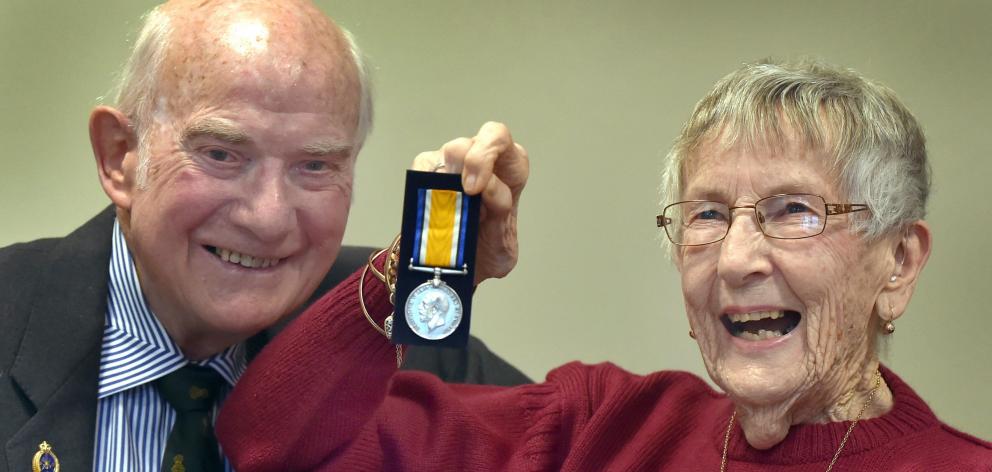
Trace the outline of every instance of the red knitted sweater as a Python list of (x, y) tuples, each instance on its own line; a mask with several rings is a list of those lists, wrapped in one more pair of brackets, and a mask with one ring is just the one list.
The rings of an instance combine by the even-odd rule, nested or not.
[[(216, 428), (225, 452), (240, 472), (322, 470), (375, 471), (719, 471), (724, 434), (733, 407), (728, 399), (688, 372), (664, 371), (641, 377), (609, 364), (590, 366), (572, 362), (551, 372), (544, 383), (510, 388), (445, 384), (429, 374), (396, 371), (394, 347), (372, 328), (358, 309), (357, 274), (325, 296), (282, 333), (255, 359), (225, 404)], [(910, 387), (885, 368), (882, 375), (894, 394), (894, 408), (882, 417), (859, 422), (834, 471), (992, 471), (992, 445), (942, 424)], [(769, 450), (758, 451), (748, 446), (738, 425), (731, 435), (728, 472), (824, 471), (850, 423), (795, 425), (785, 440)], [(365, 284), (369, 312), (383, 315), (391, 310), (382, 284), (375, 281)]]

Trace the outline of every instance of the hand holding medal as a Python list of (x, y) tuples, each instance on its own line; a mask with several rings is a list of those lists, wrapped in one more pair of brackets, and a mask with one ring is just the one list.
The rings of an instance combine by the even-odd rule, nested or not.
[(408, 172), (396, 293), (397, 321), (393, 328), (393, 342), (405, 344), (435, 344), (463, 346), (468, 336), (473, 287), (485, 279), (505, 276), (515, 265), (518, 255), (516, 220), (519, 197), (529, 174), (529, 164), (525, 149), (514, 141), (505, 125), (490, 122), (482, 126), (475, 137), (452, 140), (437, 151), (422, 153), (415, 159), (412, 172)]

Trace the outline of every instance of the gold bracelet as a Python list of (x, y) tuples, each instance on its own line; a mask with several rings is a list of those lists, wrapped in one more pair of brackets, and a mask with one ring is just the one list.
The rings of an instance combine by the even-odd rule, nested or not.
[[(370, 269), (379, 280), (389, 285), (391, 290), (395, 290), (396, 265), (398, 258), (400, 235), (397, 235), (388, 248), (376, 252), (370, 253), (367, 262)], [(385, 264), (385, 273), (381, 272), (374, 266), (373, 261), (388, 250), (389, 256)]]
[(386, 284), (390, 294), (389, 299), (390, 304), (395, 305), (395, 297), (397, 274), (397, 269), (399, 258), (400, 235), (397, 235), (390, 246), (384, 268), (384, 283)]
[(382, 249), (375, 252), (370, 253), (367, 260), (367, 267), (373, 274), (376, 278), (385, 283), (385, 275), (381, 272), (374, 266), (373, 261), (385, 252), (388, 249)]
[[(388, 339), (392, 339), (392, 325), (393, 317), (392, 313), (385, 318), (384, 326), (380, 328), (368, 311), (364, 299), (364, 282), (370, 269), (376, 278), (385, 283), (390, 295), (389, 300), (390, 304), (395, 305), (395, 282), (397, 274), (398, 255), (400, 238), (398, 234), (388, 248), (370, 254), (367, 264), (363, 269), (359, 283), (359, 301), (362, 312), (373, 328)], [(382, 273), (374, 266), (374, 260), (388, 250), (388, 254), (385, 263), (385, 269)], [(403, 347), (397, 343), (396, 348), (396, 355), (397, 369), (401, 366), (403, 358)]]
[(372, 264), (368, 264), (363, 270), (359, 283), (359, 297), (360, 307), (364, 315), (369, 322), (377, 331), (388, 339), (390, 338), (390, 334), (383, 328), (379, 327), (368, 311), (364, 301), (364, 281)]

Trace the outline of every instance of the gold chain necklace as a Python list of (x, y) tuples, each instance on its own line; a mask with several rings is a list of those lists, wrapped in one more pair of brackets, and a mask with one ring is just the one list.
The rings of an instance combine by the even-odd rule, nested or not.
[[(867, 409), (872, 402), (881, 382), (881, 377), (880, 372), (876, 370), (874, 378), (874, 385), (869, 394), (867, 399), (855, 419), (849, 427), (846, 432), (826, 471), (830, 472), (834, 466), (846, 444), (854, 428), (860, 420)], [(723, 448), (720, 472), (726, 472), (729, 441), (736, 415), (736, 409), (732, 415), (726, 430)]]

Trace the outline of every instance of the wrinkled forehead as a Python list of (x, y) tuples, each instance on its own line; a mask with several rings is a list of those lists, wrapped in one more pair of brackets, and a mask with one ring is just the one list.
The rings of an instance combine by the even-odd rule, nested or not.
[(316, 108), (331, 108), (336, 111), (357, 113), (360, 91), (358, 72), (347, 42), (342, 33), (329, 19), (310, 5), (293, 2), (231, 2), (216, 4), (206, 2), (207, 6), (196, 8), (167, 8), (171, 26), (170, 41), (161, 70), (159, 96), (174, 110), (180, 110), (204, 101), (224, 100), (233, 96), (258, 101), (268, 108), (277, 110), (284, 104), (310, 103)]
[(681, 167), (681, 196), (701, 191), (710, 194), (732, 191), (739, 179), (744, 178), (759, 192), (770, 194), (818, 192), (832, 194), (836, 192), (839, 174), (829, 146), (810, 140), (792, 128), (783, 128), (779, 132), (748, 136), (733, 130), (722, 129), (705, 137), (686, 156)]
[(825, 116), (815, 122), (798, 122), (784, 113), (779, 113), (778, 119), (759, 123), (742, 120), (726, 119), (698, 135), (698, 139), (687, 148), (680, 166), (683, 181), (706, 168), (740, 165), (727, 156), (747, 156), (756, 163), (773, 161), (780, 165), (814, 166), (830, 177), (838, 176), (838, 149), (835, 131), (830, 119)]

